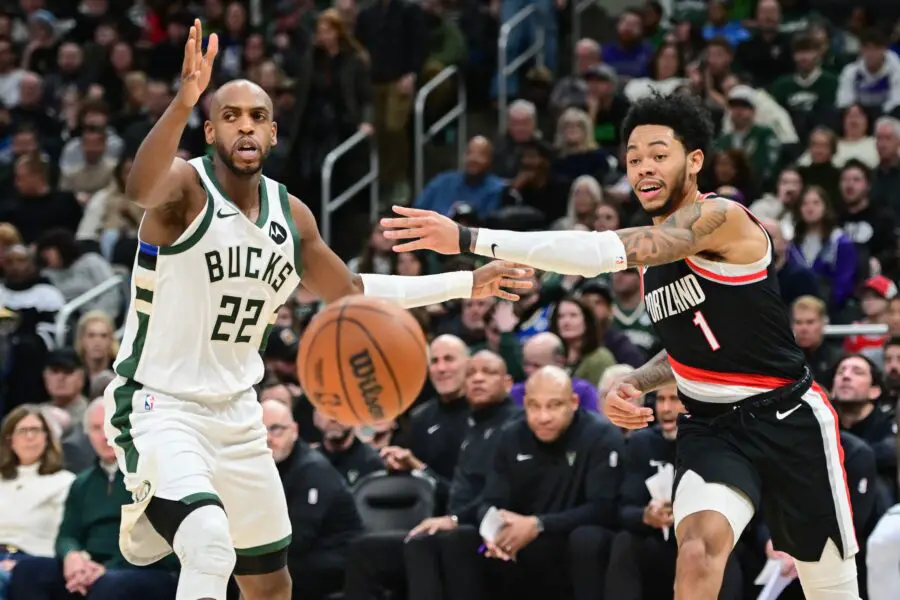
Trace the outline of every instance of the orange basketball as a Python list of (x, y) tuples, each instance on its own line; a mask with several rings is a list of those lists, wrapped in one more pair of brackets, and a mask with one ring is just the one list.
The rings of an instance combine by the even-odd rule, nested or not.
[(297, 359), (298, 376), (309, 400), (321, 412), (349, 426), (369, 424), (392, 419), (404, 412), (414, 401), (422, 389), (427, 373), (427, 346), (421, 327), (412, 315), (405, 310), (384, 300), (360, 295), (352, 295), (330, 304), (317, 315), (303, 334)]

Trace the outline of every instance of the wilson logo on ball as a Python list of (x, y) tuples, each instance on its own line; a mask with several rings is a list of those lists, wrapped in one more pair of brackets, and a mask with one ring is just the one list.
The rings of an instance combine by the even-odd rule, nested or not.
[(357, 381), (358, 387), (368, 409), (370, 414), (374, 419), (379, 420), (384, 418), (384, 413), (379, 400), (379, 396), (383, 388), (378, 382), (375, 376), (375, 367), (368, 350), (364, 350), (349, 357), (349, 361), (352, 372)]

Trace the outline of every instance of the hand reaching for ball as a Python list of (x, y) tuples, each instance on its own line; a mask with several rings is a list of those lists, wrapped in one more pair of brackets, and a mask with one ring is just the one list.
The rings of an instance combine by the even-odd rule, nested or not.
[(474, 280), (471, 298), (475, 299), (495, 296), (506, 300), (515, 301), (519, 300), (519, 295), (509, 290), (527, 290), (532, 289), (534, 285), (533, 278), (534, 270), (511, 262), (501, 261), (492, 261), (473, 272)]

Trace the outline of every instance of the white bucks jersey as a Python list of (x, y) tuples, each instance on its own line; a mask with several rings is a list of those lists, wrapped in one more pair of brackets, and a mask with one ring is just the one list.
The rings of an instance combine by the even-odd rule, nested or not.
[(207, 205), (172, 246), (158, 247), (140, 241), (131, 283), (131, 301), (122, 345), (114, 367), (117, 374), (139, 384), (173, 396), (212, 402), (240, 393), (260, 381), (265, 371), (259, 352), (264, 347), (277, 311), (299, 284), (302, 267), (299, 236), (290, 212), (286, 187), (266, 177), (261, 177), (259, 218), (253, 223), (224, 194), (215, 177), (211, 160), (205, 157), (191, 160), (207, 192)]

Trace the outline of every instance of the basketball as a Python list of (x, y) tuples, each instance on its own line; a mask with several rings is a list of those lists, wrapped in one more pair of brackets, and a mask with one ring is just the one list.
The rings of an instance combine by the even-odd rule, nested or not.
[(405, 411), (420, 393), (427, 374), (427, 345), (422, 329), (414, 317), (405, 310), (387, 301), (361, 295), (351, 295), (328, 305), (316, 316), (303, 334), (297, 359), (298, 376), (309, 401), (322, 413), (348, 426), (365, 425), (393, 419)]

